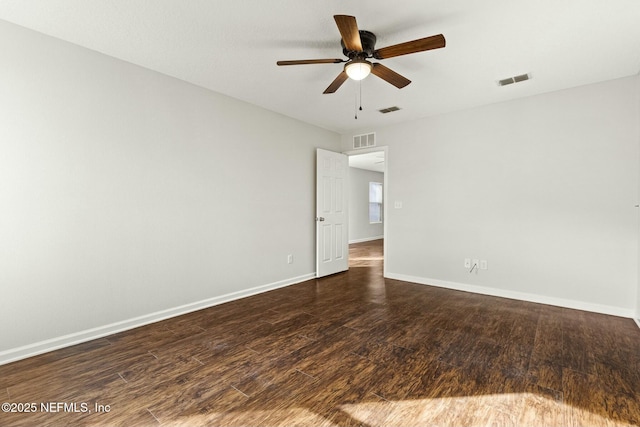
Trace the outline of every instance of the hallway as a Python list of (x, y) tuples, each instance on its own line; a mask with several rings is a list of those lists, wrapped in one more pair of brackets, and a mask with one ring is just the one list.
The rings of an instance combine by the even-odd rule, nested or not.
[(384, 240), (381, 239), (359, 243), (354, 243), (349, 245), (349, 267), (382, 267), (384, 262), (383, 245)]

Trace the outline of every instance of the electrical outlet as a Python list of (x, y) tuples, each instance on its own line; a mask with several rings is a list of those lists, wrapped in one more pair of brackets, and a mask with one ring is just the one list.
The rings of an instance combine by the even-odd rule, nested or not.
[(293, 262), (293, 255), (291, 254), (290, 253), (287, 257), (287, 262), (288, 264), (292, 264)]
[(479, 266), (481, 270), (486, 270), (488, 269), (488, 265), (487, 260), (480, 260), (480, 264)]
[(469, 258), (465, 258), (464, 261), (464, 267), (467, 268), (471, 268), (471, 259)]
[(479, 260), (477, 259), (472, 259), (472, 267), (479, 268)]

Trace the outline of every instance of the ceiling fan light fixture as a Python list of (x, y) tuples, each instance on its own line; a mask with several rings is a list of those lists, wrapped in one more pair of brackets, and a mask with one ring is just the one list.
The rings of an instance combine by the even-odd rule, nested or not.
[(351, 61), (345, 65), (345, 71), (350, 79), (357, 80), (362, 80), (368, 76), (371, 72), (373, 65), (371, 62), (361, 59), (356, 59)]

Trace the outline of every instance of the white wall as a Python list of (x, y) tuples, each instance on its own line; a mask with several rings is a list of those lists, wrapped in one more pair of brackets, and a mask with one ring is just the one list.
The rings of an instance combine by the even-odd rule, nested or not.
[[(385, 128), (358, 130), (353, 134), (376, 131), (378, 144), (389, 146), (389, 173), (386, 264), (388, 276), (449, 287), (586, 309), (633, 317), (638, 281), (638, 240), (636, 203), (638, 196), (639, 121), (637, 93), (638, 76), (626, 78), (448, 114)], [(464, 258), (488, 259), (488, 270), (471, 274), (463, 266)], [(350, 135), (343, 135), (343, 148), (348, 149)], [(403, 201), (403, 209), (393, 209), (393, 201)]]
[(384, 174), (379, 172), (371, 171), (350, 167), (349, 176), (349, 243), (368, 241), (383, 238), (383, 223), (371, 224), (369, 221), (369, 182), (375, 182), (384, 183)]
[[(315, 270), (315, 195), (315, 146), (340, 151), (340, 135), (323, 130), (139, 67), (0, 21), (0, 246), (0, 362), (144, 322), (227, 298), (253, 292), (257, 286), (280, 286), (311, 277)], [(287, 254), (294, 254), (294, 264), (287, 264)]]

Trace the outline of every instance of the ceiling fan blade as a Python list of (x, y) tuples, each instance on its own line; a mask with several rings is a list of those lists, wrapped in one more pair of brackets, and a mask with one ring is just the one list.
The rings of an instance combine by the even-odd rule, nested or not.
[(355, 17), (346, 15), (334, 15), (334, 19), (342, 37), (345, 47), (350, 51), (362, 52), (363, 50), (359, 31)]
[(311, 59), (309, 60), (293, 60), (277, 61), (277, 66), (294, 65), (312, 64), (339, 63), (346, 62), (341, 59)]
[(412, 82), (410, 80), (381, 64), (375, 63), (372, 68), (371, 73), (393, 85), (400, 89), (406, 86)]
[(375, 51), (373, 56), (377, 59), (384, 59), (409, 54), (445, 47), (446, 41), (443, 35), (441, 34), (394, 45), (382, 48)]
[(344, 70), (336, 77), (336, 78), (327, 88), (323, 93), (328, 94), (336, 92), (340, 87), (348, 78), (348, 76)]

